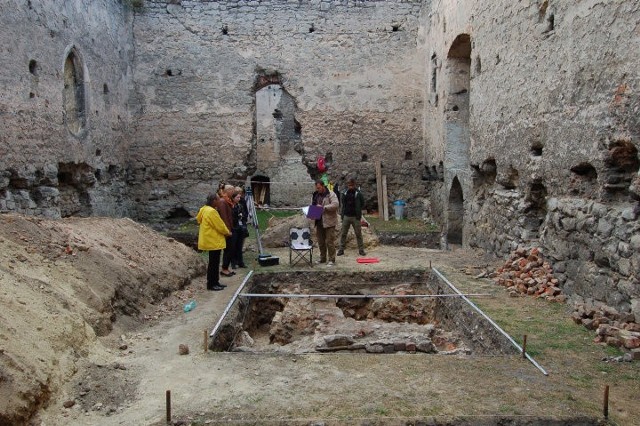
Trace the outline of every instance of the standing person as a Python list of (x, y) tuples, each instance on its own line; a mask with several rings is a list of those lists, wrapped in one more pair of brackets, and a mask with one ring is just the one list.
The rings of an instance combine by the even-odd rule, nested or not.
[[(233, 206), (234, 186), (230, 185), (225, 185), (222, 191), (223, 196), (219, 198), (215, 206), (219, 213), (221, 218), (229, 230), (233, 231)], [(222, 270), (220, 271), (220, 275), (228, 277), (235, 275), (235, 272), (230, 270), (229, 268), (233, 251), (233, 242), (232, 231), (226, 238), (226, 246), (223, 253), (222, 260)]]
[(207, 273), (207, 290), (218, 291), (223, 290), (226, 286), (220, 283), (219, 278), (219, 270), (221, 249), (225, 249), (226, 245), (225, 237), (231, 234), (231, 233), (221, 218), (214, 206), (218, 198), (217, 194), (212, 193), (207, 197), (206, 204), (200, 208), (196, 218), (199, 225), (198, 250), (209, 251), (209, 259)]
[(233, 269), (246, 267), (243, 258), (243, 250), (244, 242), (248, 234), (248, 208), (243, 187), (236, 187), (235, 189), (238, 194), (236, 203), (234, 207), (234, 227), (237, 216), (238, 226), (237, 238), (235, 242), (235, 253), (232, 257), (231, 264)]
[(335, 244), (336, 236), (337, 216), (339, 203), (338, 198), (335, 193), (327, 188), (323, 181), (319, 180), (315, 184), (316, 191), (312, 194), (312, 204), (323, 207), (323, 212), (321, 218), (315, 221), (316, 232), (320, 253), (320, 259), (319, 263), (327, 263), (327, 266), (333, 266), (335, 262), (336, 249)]
[(338, 257), (344, 254), (349, 227), (352, 226), (356, 237), (359, 253), (363, 257), (365, 254), (361, 228), (362, 209), (364, 205), (364, 198), (359, 188), (357, 188), (355, 179), (351, 178), (347, 182), (347, 188), (342, 190), (340, 200), (342, 224), (341, 229), (340, 245), (337, 253)]

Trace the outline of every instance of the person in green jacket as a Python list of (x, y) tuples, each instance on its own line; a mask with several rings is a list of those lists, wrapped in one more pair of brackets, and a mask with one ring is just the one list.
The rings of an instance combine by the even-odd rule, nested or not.
[(356, 179), (350, 178), (347, 183), (347, 188), (341, 192), (340, 203), (342, 223), (341, 230), (340, 245), (337, 254), (339, 256), (344, 254), (349, 227), (353, 227), (356, 238), (360, 256), (365, 256), (364, 246), (361, 228), (362, 209), (364, 205), (364, 198), (360, 190), (356, 186)]
[(226, 238), (232, 234), (221, 218), (217, 210), (213, 207), (218, 199), (217, 194), (211, 194), (207, 196), (206, 205), (200, 208), (196, 218), (199, 225), (198, 250), (209, 251), (209, 258), (207, 274), (207, 290), (218, 291), (223, 290), (226, 286), (220, 283), (219, 278), (219, 271), (221, 251), (226, 248)]

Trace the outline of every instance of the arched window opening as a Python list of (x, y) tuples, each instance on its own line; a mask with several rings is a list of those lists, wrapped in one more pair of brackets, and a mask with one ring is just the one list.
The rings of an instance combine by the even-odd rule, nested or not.
[(67, 127), (72, 134), (78, 135), (85, 129), (86, 123), (86, 102), (85, 81), (84, 72), (81, 60), (75, 49), (72, 49), (67, 56), (64, 65), (64, 87), (63, 96), (65, 120)]
[(463, 239), (464, 207), (463, 189), (457, 176), (453, 180), (449, 195), (447, 222), (447, 240), (449, 244), (455, 244), (462, 245)]

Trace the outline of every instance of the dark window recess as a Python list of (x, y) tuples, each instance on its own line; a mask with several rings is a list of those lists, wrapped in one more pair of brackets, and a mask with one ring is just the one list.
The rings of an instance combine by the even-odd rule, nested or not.
[(412, 160), (412, 151), (405, 151), (405, 154), (404, 159), (407, 160)]
[(553, 14), (549, 14), (549, 15), (547, 18), (547, 25), (546, 32), (553, 31), (555, 27), (555, 15)]
[(539, 143), (534, 143), (531, 147), (531, 151), (530, 151), (532, 156), (537, 157), (542, 156), (543, 150), (543, 145)]
[(588, 179), (593, 180), (597, 179), (597, 171), (594, 166), (587, 162), (584, 162), (574, 166), (570, 169), (573, 173), (577, 175)]
[(32, 59), (32, 60), (29, 61), (29, 71), (32, 75), (37, 76), (39, 68), (37, 61)]
[(168, 216), (167, 214), (166, 219), (171, 220), (178, 220), (182, 219), (187, 220), (191, 218), (191, 216), (187, 210), (182, 207), (178, 207), (169, 211)]
[(85, 86), (82, 61), (76, 51), (73, 48), (65, 60), (64, 71), (64, 82), (63, 95), (65, 110), (65, 119), (67, 127), (71, 133), (78, 135), (84, 128), (86, 124), (86, 103)]

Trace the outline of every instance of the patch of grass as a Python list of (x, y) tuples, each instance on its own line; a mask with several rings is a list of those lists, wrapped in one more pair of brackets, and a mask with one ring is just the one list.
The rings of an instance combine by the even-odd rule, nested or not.
[(376, 414), (384, 416), (389, 414), (389, 410), (384, 407), (377, 407), (375, 410), (375, 412)]
[(191, 219), (186, 222), (182, 223), (177, 229), (179, 232), (192, 233), (197, 234), (198, 232), (199, 226), (196, 220), (197, 219)]
[(593, 383), (593, 378), (591, 375), (578, 373), (572, 373), (567, 376), (574, 381), (576, 386), (577, 385), (583, 387), (591, 387)]
[(517, 406), (510, 404), (503, 404), (499, 406), (498, 411), (502, 414), (516, 415), (520, 415), (522, 414), (520, 410), (519, 410)]
[(625, 352), (618, 347), (610, 346), (606, 346), (605, 349), (606, 354), (609, 356), (614, 356), (614, 357), (618, 356), (622, 356)]
[(384, 232), (405, 234), (420, 233), (429, 233), (436, 232), (439, 230), (437, 226), (432, 224), (427, 224), (423, 221), (419, 219), (408, 219), (396, 220), (395, 217), (385, 222), (382, 218), (375, 216), (365, 216), (366, 220), (370, 223), (373, 229), (378, 232)]
[[(257, 210), (256, 213), (258, 218), (258, 222), (259, 230), (262, 232), (267, 229), (268, 225), (268, 221), (273, 217), (282, 218), (288, 217), (300, 214), (300, 209), (293, 209), (291, 210)], [(249, 227), (252, 228), (252, 226)]]

